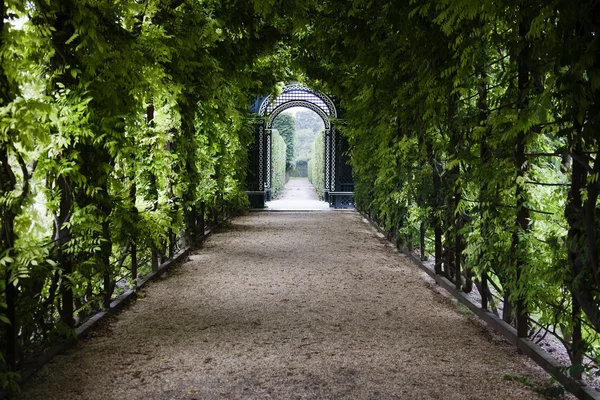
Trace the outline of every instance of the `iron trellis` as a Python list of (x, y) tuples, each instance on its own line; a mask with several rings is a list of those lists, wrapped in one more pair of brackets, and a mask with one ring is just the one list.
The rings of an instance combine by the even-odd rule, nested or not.
[(327, 95), (297, 83), (292, 83), (284, 88), (281, 94), (274, 100), (269, 96), (263, 100), (258, 110), (258, 114), (263, 117), (271, 115), (274, 110), (283, 104), (292, 101), (302, 101), (306, 103), (312, 104), (318, 107), (328, 116), (333, 118), (337, 118), (337, 110), (332, 101)]
[[(248, 191), (251, 207), (256, 208), (264, 208), (265, 202), (272, 200), (271, 173), (271, 130), (273, 122), (280, 113), (292, 107), (303, 107), (311, 110), (318, 114), (325, 124), (324, 139), (325, 143), (324, 166), (324, 192), (325, 200), (334, 208), (353, 208), (353, 188), (352, 171), (347, 155), (340, 153), (348, 150), (348, 144), (343, 135), (337, 135), (331, 120), (338, 118), (338, 111), (332, 99), (325, 94), (297, 83), (291, 83), (285, 87), (279, 96), (258, 97), (252, 104), (251, 111), (256, 112), (260, 118), (255, 125), (255, 143), (250, 149), (250, 171), (248, 175)], [(343, 182), (338, 180), (343, 177)]]

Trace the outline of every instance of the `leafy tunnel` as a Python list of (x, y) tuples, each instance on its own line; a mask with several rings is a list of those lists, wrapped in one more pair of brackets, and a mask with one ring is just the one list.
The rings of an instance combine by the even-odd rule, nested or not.
[(209, 225), (248, 208), (253, 193), (266, 191), (249, 179), (258, 126), (269, 123), (259, 109), (265, 97), (277, 98), (285, 89), (283, 82), (299, 82), (334, 99), (339, 114), (326, 114), (346, 147), (338, 153), (353, 168), (344, 188), (331, 181), (325, 189), (341, 202), (350, 203), (386, 230), (392, 242), (433, 260), (435, 272), (451, 281), (457, 290), (480, 293), (482, 306), (515, 327), (520, 338), (534, 337), (545, 329), (559, 334), (568, 354), (571, 377), (597, 370), (600, 322), (600, 156), (600, 3), (594, 0), (553, 0), (544, 4), (530, 0), (494, 1), (289, 0), (117, 0), (3, 0), (0, 4), (0, 195), (1, 383), (15, 389), (19, 373), (40, 351), (70, 335), (95, 312), (109, 308), (112, 301), (200, 236)]

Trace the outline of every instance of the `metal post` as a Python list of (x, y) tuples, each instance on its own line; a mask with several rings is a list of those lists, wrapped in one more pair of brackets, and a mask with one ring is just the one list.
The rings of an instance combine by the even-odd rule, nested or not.
[(487, 310), (488, 310), (488, 293), (489, 295), (488, 278), (487, 273), (483, 272), (481, 275), (481, 296), (482, 300), (481, 301), (482, 309)]
[(174, 257), (175, 234), (174, 233), (171, 228), (170, 230), (169, 228), (168, 235), (168, 256), (171, 261)]
[(131, 248), (131, 271), (132, 281), (134, 289), (137, 289), (138, 285), (138, 270), (137, 249), (137, 245), (134, 243), (132, 243)]
[(105, 271), (103, 276), (104, 286), (103, 305), (105, 309), (109, 309), (110, 307), (112, 294), (111, 285), (111, 279), (109, 271)]

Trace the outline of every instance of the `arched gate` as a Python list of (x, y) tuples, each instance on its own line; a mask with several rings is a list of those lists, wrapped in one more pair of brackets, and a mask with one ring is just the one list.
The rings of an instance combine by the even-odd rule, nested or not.
[(272, 200), (272, 186), (271, 129), (274, 119), (282, 112), (293, 107), (304, 107), (317, 113), (323, 121), (325, 126), (324, 137), (325, 151), (324, 158), (324, 198), (332, 208), (353, 208), (353, 192), (354, 186), (352, 170), (347, 153), (348, 143), (345, 137), (335, 130), (333, 121), (339, 117), (338, 112), (331, 98), (320, 92), (297, 83), (293, 83), (286, 86), (280, 95), (274, 99), (270, 96), (257, 98), (251, 108), (251, 112), (258, 114), (254, 127), (255, 139), (249, 150), (249, 169), (247, 179), (248, 194), (252, 208), (264, 208), (266, 201)]

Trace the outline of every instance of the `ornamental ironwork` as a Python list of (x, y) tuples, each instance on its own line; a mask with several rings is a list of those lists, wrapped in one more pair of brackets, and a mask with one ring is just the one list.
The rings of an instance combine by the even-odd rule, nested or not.
[(333, 160), (333, 168), (331, 168), (331, 182), (330, 186), (331, 190), (335, 190), (336, 175), (336, 166), (337, 166), (335, 161), (336, 157), (336, 132), (334, 128), (331, 133), (331, 139)]
[(329, 130), (325, 130), (325, 165), (324, 170), (325, 168), (324, 190), (331, 190), (332, 188), (330, 182), (330, 167), (331, 163), (330, 150), (331, 135)]
[(272, 148), (271, 135), (272, 134), (268, 133), (266, 138), (267, 142), (266, 150), (267, 152), (267, 160), (266, 158), (267, 172), (266, 179), (265, 188), (270, 189), (271, 187), (272, 164), (271, 159), (271, 150)]
[(258, 172), (259, 186), (260, 190), (264, 190), (264, 183), (263, 179), (264, 169), (264, 148), (263, 141), (264, 141), (263, 137), (264, 127), (260, 126), (258, 131), (259, 145), (259, 174)]
[(318, 114), (323, 121), (325, 126), (325, 130), (329, 130), (331, 126), (331, 122), (330, 122), (328, 117), (321, 108), (316, 105), (305, 100), (294, 100), (282, 104), (273, 110), (269, 115), (267, 124), (267, 128), (271, 130), (273, 122), (277, 116), (287, 109), (295, 107), (300, 107), (307, 108), (313, 111)]
[(285, 110), (295, 107), (300, 107), (308, 109), (316, 113), (324, 122), (324, 168), (323, 185), (325, 201), (329, 202), (330, 206), (336, 208), (352, 208), (354, 187), (352, 170), (348, 154), (348, 144), (346, 139), (334, 129), (334, 124), (338, 116), (336, 108), (331, 98), (322, 93), (299, 84), (294, 83), (286, 86), (281, 94), (275, 98), (271, 96), (266, 97), (257, 97), (251, 107), (251, 112), (257, 112), (262, 118), (256, 119), (255, 128), (256, 145), (252, 149), (252, 157), (257, 161), (252, 163), (252, 171), (250, 175), (249, 187), (258, 189), (258, 191), (247, 191), (250, 201), (253, 208), (263, 208), (266, 201), (271, 201), (272, 197), (272, 137), (271, 133), (274, 120)]
[(330, 117), (337, 118), (337, 111), (331, 99), (326, 95), (318, 91), (297, 83), (292, 83), (284, 88), (281, 94), (274, 99), (270, 96), (266, 97), (263, 101), (259, 109), (259, 115), (264, 116), (268, 116), (272, 114), (274, 110), (281, 106), (282, 104), (295, 101), (300, 101), (304, 104), (313, 104), (321, 110), (326, 116)]

